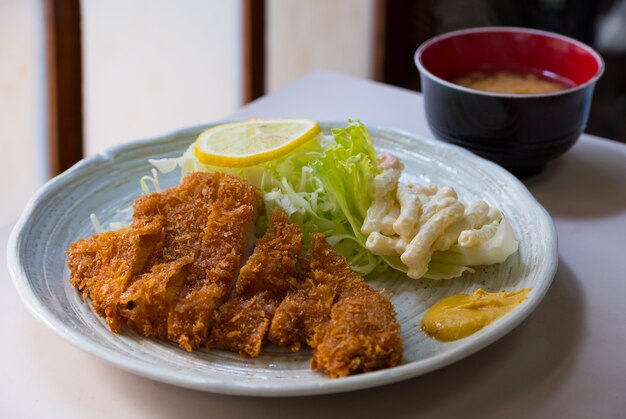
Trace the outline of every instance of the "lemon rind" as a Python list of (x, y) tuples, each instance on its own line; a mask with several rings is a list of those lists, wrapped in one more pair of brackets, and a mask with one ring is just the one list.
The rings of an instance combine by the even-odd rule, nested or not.
[[(199, 161), (204, 164), (214, 166), (234, 168), (239, 168), (252, 166), (279, 158), (294, 150), (294, 149), (316, 137), (322, 130), (317, 122), (309, 119), (297, 118), (289, 121), (305, 121), (312, 124), (310, 128), (297, 138), (289, 142), (278, 147), (255, 154), (236, 156), (232, 156), (207, 153), (199, 148), (199, 140), (208, 132), (216, 130), (222, 130), (230, 126), (242, 125), (242, 122), (236, 122), (223, 124), (212, 127), (205, 130), (199, 134), (194, 144), (194, 154)], [(245, 122), (262, 121), (264, 119), (255, 118)], [(265, 121), (278, 122), (282, 120), (270, 120), (264, 120)]]

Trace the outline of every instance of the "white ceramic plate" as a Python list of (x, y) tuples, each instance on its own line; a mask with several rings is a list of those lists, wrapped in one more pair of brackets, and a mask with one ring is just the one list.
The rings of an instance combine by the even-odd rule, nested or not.
[[(130, 143), (82, 161), (66, 172), (47, 183), (32, 199), (12, 232), (8, 249), (8, 259), (12, 277), (22, 299), (34, 314), (57, 333), (78, 347), (124, 369), (143, 376), (181, 386), (213, 392), (244, 395), (283, 396), (333, 393), (381, 385), (417, 376), (457, 361), (492, 343), (513, 329), (539, 304), (550, 284), (557, 268), (557, 242), (555, 229), (549, 216), (520, 182), (503, 169), (460, 148), (397, 130), (370, 127), (376, 148), (398, 154), (405, 163), (405, 178), (453, 186), (463, 199), (472, 200), (480, 197), (497, 206), (507, 215), (520, 242), (520, 249), (503, 264), (480, 269), (459, 279), (441, 281), (411, 280), (398, 273), (387, 272), (371, 279), (371, 285), (385, 288), (392, 293), (404, 341), (403, 363), (394, 368), (338, 379), (331, 379), (309, 369), (310, 350), (294, 353), (275, 347), (268, 347), (261, 357), (253, 359), (222, 351), (199, 351), (188, 353), (174, 345), (144, 338), (133, 333), (113, 335), (102, 320), (95, 315), (68, 281), (69, 275), (64, 252), (71, 242), (94, 233), (88, 216), (94, 212), (103, 223), (119, 218), (116, 209), (128, 207), (140, 195), (139, 178), (151, 172), (147, 159), (178, 156), (205, 126), (176, 132), (160, 138)], [(472, 291), (479, 287), (492, 291), (532, 288), (529, 298), (507, 315), (472, 336), (450, 343), (441, 343), (426, 337), (419, 330), (420, 319), (427, 308), (444, 296)], [(171, 186), (179, 183), (179, 173), (159, 177), (163, 186)], [(325, 123), (321, 125), (325, 130), (343, 123)]]

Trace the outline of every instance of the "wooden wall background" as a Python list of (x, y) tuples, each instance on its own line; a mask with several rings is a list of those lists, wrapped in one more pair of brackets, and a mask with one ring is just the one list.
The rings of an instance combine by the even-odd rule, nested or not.
[[(539, 0), (478, 0), (470, 2), (458, 0), (375, 0), (375, 47), (374, 78), (382, 82), (419, 91), (420, 81), (413, 60), (414, 51), (426, 39), (449, 30), (488, 25), (525, 26), (559, 32), (592, 45), (597, 16), (610, 8), (614, 0), (566, 0), (558, 2), (547, 2)], [(50, 175), (57, 175), (83, 157), (83, 105), (80, 0), (44, 0), (48, 85), (48, 124)], [(597, 86), (587, 131), (593, 134), (626, 142), (626, 54), (600, 52), (606, 60), (606, 72)], [(243, 68), (242, 87), (244, 104), (265, 94), (266, 64), (266, 0), (242, 0), (242, 60)]]

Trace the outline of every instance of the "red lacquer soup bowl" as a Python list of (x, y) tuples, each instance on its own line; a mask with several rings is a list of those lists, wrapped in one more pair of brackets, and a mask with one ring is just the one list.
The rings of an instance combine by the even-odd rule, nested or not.
[[(421, 45), (416, 52), (415, 59), (420, 74), (427, 118), (430, 128), (439, 139), (464, 147), (501, 165), (520, 177), (524, 177), (540, 172), (547, 162), (568, 150), (576, 141), (586, 126), (595, 83), (603, 73), (604, 63), (599, 54), (585, 44), (561, 35), (532, 29), (504, 27), (488, 27), (451, 32), (434, 38)], [(525, 75), (531, 74), (540, 79), (550, 79), (561, 84), (564, 89), (553, 92), (525, 94), (489, 92), (462, 86), (453, 82), (472, 73), (490, 74), (501, 72)]]

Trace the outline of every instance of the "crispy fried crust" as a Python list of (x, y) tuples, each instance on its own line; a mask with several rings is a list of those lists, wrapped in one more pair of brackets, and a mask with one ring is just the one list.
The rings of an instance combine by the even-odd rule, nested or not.
[(198, 256), (206, 224), (206, 220), (218, 195), (220, 185), (225, 179), (222, 174), (195, 173), (183, 179), (180, 186), (162, 192), (142, 196), (135, 202), (132, 228), (137, 224), (157, 218), (163, 220), (159, 237), (141, 274), (134, 276), (129, 286), (118, 301), (117, 310), (130, 327), (145, 335), (164, 339), (168, 339), (168, 314), (177, 292), (186, 280), (189, 269)]
[(262, 204), (261, 192), (249, 184), (232, 176), (216, 173), (194, 173), (184, 178), (180, 186), (139, 198), (134, 205), (133, 224), (124, 230), (96, 235), (73, 243), (67, 252), (72, 284), (82, 291), (85, 298), (89, 297), (97, 314), (105, 317), (112, 330), (117, 333), (124, 323), (143, 334), (163, 339), (172, 339), (188, 350), (199, 345), (206, 337), (211, 312), (220, 305), (232, 286), (244, 257), (249, 238)]
[(289, 348), (293, 351), (298, 351), (304, 343), (312, 346), (315, 333), (317, 328), (329, 321), (332, 307), (336, 300), (339, 291), (338, 284), (328, 275), (319, 274), (312, 278), (307, 279), (301, 288), (287, 296), (278, 307), (272, 321), (268, 336), (269, 341)]
[(119, 300), (119, 311), (129, 326), (144, 335), (164, 339), (168, 338), (168, 317), (171, 306), (175, 298), (177, 289), (181, 287), (186, 278), (188, 267), (193, 261), (192, 257), (178, 259), (172, 262), (166, 262), (155, 265), (149, 271), (142, 274), (128, 287)]
[(313, 339), (317, 329), (329, 321), (332, 307), (338, 298), (346, 278), (352, 278), (352, 272), (344, 259), (331, 248), (326, 242), (323, 235), (317, 234), (312, 237), (307, 264), (302, 270), (302, 282), (300, 288), (289, 294), (278, 308), (272, 322), (269, 334), (269, 340), (280, 345), (288, 347), (294, 351), (298, 351), (303, 343), (313, 346)]
[(312, 237), (309, 268), (301, 288), (288, 296), (278, 308), (272, 322), (269, 335), (270, 340), (297, 351), (304, 342), (315, 349), (311, 367), (325, 372), (333, 377), (337, 377), (394, 366), (400, 362), (402, 349), (400, 330), (392, 304), (387, 297), (367, 285), (361, 277), (352, 272), (342, 256), (335, 252), (320, 233)]
[(286, 214), (280, 208), (274, 208), (272, 214), (268, 231), (258, 242), (253, 253), (241, 270), (232, 297), (219, 309), (209, 340), (210, 347), (232, 350), (253, 357), (259, 355), (276, 308), (286, 295), (294, 278), (302, 247), (302, 233), (299, 227), (288, 222)]
[(68, 265), (71, 273), (70, 282), (78, 289), (82, 291), (84, 299), (90, 298), (94, 311), (99, 315), (105, 318), (112, 331), (118, 333), (124, 321), (120, 316), (117, 308), (120, 297), (135, 275), (143, 271), (147, 261), (159, 238), (163, 221), (161, 217), (156, 217), (150, 223), (136, 225), (131, 229), (103, 233), (72, 243), (67, 251), (68, 257)]
[(400, 326), (396, 321), (396, 314), (390, 300), (380, 292), (370, 287), (363, 281), (353, 281), (342, 292), (337, 303), (332, 308), (330, 321), (315, 334), (313, 345), (315, 349), (311, 363), (311, 368), (323, 370), (332, 377), (339, 377), (391, 367), (399, 364), (402, 352), (402, 343), (400, 335)]
[[(395, 312), (388, 297), (368, 286), (361, 277), (352, 272), (344, 258), (329, 245), (322, 234), (313, 235), (309, 253), (302, 263), (302, 231), (290, 222), (282, 210), (273, 210), (268, 232), (258, 241), (254, 252), (242, 268), (262, 202), (260, 191), (235, 177), (218, 173), (195, 173), (184, 178), (179, 187), (141, 197), (134, 205), (133, 223), (127, 229), (100, 234), (72, 243), (67, 252), (72, 284), (90, 299), (95, 312), (105, 318), (112, 331), (118, 333), (124, 325), (144, 335), (174, 341), (188, 351), (206, 343), (211, 347), (228, 349), (250, 356), (258, 356), (266, 339), (297, 351), (305, 343), (314, 349), (311, 367), (336, 377), (394, 366), (400, 362), (402, 347), (399, 324), (395, 321)], [(299, 281), (294, 278), (299, 264), (300, 268)]]
[(185, 283), (178, 291), (168, 317), (168, 337), (187, 350), (191, 350), (205, 341), (210, 327), (213, 311), (220, 306), (228, 295), (242, 264), (250, 233), (258, 214), (256, 208), (246, 204), (230, 209), (215, 204), (209, 216), (199, 255), (190, 267)]

